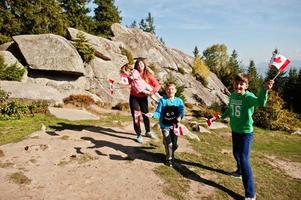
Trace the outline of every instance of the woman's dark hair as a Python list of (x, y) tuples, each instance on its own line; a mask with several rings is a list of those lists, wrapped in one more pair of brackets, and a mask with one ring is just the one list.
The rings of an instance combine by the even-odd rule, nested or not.
[(135, 69), (139, 71), (138, 69), (139, 63), (140, 62), (142, 62), (144, 65), (145, 66), (144, 71), (146, 70), (146, 65), (144, 61), (145, 60), (141, 58), (137, 58), (136, 63), (135, 61), (134, 69)]

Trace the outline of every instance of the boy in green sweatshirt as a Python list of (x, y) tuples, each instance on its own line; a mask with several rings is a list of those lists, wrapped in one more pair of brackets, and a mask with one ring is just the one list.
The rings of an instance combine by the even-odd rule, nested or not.
[(230, 175), (237, 177), (242, 177), (242, 179), (245, 191), (245, 200), (255, 200), (256, 196), (253, 174), (249, 159), (250, 157), (251, 146), (253, 141), (253, 121), (252, 116), (254, 112), (254, 106), (265, 106), (268, 98), (268, 90), (272, 88), (274, 81), (272, 80), (268, 81), (260, 91), (259, 97), (257, 97), (251, 92), (247, 91), (248, 85), (249, 80), (248, 75), (242, 73), (237, 75), (233, 81), (234, 92), (230, 96), (230, 100), (228, 106), (226, 110), (220, 117), (223, 118), (230, 117), (230, 125), (232, 133), (233, 154), (237, 164), (237, 170)]

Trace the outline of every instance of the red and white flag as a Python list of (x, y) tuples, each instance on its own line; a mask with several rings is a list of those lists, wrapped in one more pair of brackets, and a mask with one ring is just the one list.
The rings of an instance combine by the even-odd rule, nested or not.
[(124, 85), (129, 85), (128, 76), (127, 74), (121, 74), (120, 77), (121, 75), (121, 79), (120, 83)]
[(278, 54), (274, 54), (272, 57), (270, 62), (269, 65), (270, 69), (273, 66), (277, 68), (280, 72), (284, 71), (285, 68), (290, 62), (291, 61), (282, 55)]
[(138, 111), (134, 110), (134, 120), (135, 124), (140, 124), (140, 121), (141, 111)]
[(109, 88), (111, 95), (114, 93), (114, 87), (113, 86), (114, 80), (110, 79), (108, 81), (109, 84)]
[(173, 133), (177, 136), (182, 136), (183, 134), (183, 130), (181, 126), (177, 124), (178, 125), (173, 125)]
[(208, 118), (207, 121), (208, 128), (209, 127), (211, 126), (213, 122), (217, 121), (219, 118), (219, 114), (217, 113), (212, 114), (215, 115), (211, 118)]

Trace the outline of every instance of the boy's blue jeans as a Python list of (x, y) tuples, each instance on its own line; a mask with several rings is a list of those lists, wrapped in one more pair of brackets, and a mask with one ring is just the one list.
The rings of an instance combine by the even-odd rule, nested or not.
[(245, 191), (245, 196), (248, 197), (252, 197), (252, 199), (255, 195), (255, 187), (252, 169), (250, 163), (250, 154), (251, 148), (253, 141), (253, 132), (246, 134), (232, 132), (232, 133), (233, 155), (237, 163), (237, 167), (238, 171), (242, 174), (242, 179)]

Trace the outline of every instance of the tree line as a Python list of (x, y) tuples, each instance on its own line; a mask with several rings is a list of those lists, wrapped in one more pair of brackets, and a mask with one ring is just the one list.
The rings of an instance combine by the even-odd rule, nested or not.
[[(110, 27), (113, 23), (120, 23), (122, 19), (120, 15), (120, 12), (114, 4), (114, 0), (25, 0), (0, 0), (0, 44), (11, 40), (11, 37), (15, 35), (28, 34), (33, 34), (52, 33), (65, 36), (67, 27), (71, 27), (96, 35), (107, 37), (111, 36), (112, 34)], [(88, 3), (92, 3), (96, 6), (92, 11), (87, 7)], [(94, 16), (91, 16), (90, 12), (94, 12)]]
[[(235, 50), (232, 51), (231, 55), (229, 55), (226, 45), (222, 44), (216, 44), (209, 47), (204, 50), (201, 56), (199, 50), (196, 45), (193, 52), (195, 59), (201, 59), (205, 65), (207, 65), (210, 71), (214, 72), (227, 88), (232, 92), (232, 81), (235, 75), (239, 73), (243, 72), (249, 75), (250, 80), (248, 90), (256, 94), (265, 81), (274, 77), (278, 73), (277, 69), (273, 67), (269, 69), (264, 77), (258, 74), (254, 60), (251, 60), (246, 70), (242, 67), (242, 63), (238, 59), (238, 52)], [(301, 112), (301, 104), (298, 102), (301, 102), (301, 68), (299, 71), (295, 68), (290, 68), (290, 70), (282, 72), (275, 80), (273, 91), (284, 101), (283, 108), (287, 109), (292, 112), (300, 114)]]

